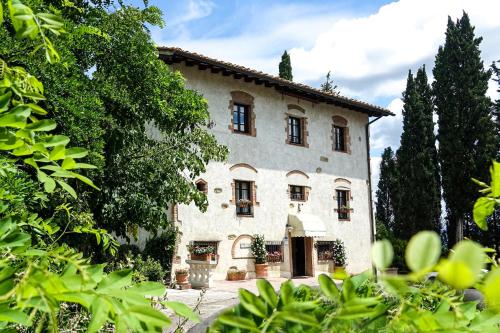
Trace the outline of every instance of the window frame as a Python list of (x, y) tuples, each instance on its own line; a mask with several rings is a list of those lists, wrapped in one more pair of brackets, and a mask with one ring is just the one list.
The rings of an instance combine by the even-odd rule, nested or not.
[[(289, 185), (289, 197), (291, 201), (306, 201), (306, 187), (302, 185)], [(292, 191), (297, 188), (298, 188), (302, 191), (298, 192)], [(299, 194), (299, 196), (294, 197), (294, 194)]]
[[(253, 216), (253, 204), (254, 206), (253, 199), (253, 182), (244, 180), (234, 180), (235, 191), (235, 195), (236, 215), (239, 216)], [(240, 200), (247, 200), (251, 202), (247, 207), (242, 207), (238, 204)], [(246, 198), (242, 198), (243, 191), (247, 192)], [(245, 189), (240, 186), (244, 184), (248, 186)]]
[[(349, 203), (350, 203), (350, 190), (344, 189), (336, 189), (337, 209), (337, 216), (339, 220), (347, 221), (350, 220), (350, 213), (351, 211)], [(348, 207), (347, 209), (342, 209), (343, 206)]]
[(347, 127), (343, 126), (334, 125), (334, 145), (335, 151), (340, 152), (347, 152), (346, 137), (346, 128)]
[[(251, 121), (250, 112), (250, 105), (246, 104), (235, 102), (233, 104), (232, 123), (233, 121), (233, 132), (237, 133), (246, 134), (250, 134), (250, 130), (251, 126), (250, 121)], [(243, 123), (241, 122), (243, 119)]]
[(303, 130), (303, 118), (292, 116), (288, 116), (288, 143), (295, 145), (304, 145)]
[[(318, 241), (316, 242), (316, 246), (317, 258), (318, 262), (327, 261), (333, 261), (334, 257), (333, 248), (334, 241)], [(329, 252), (326, 255), (325, 252)]]

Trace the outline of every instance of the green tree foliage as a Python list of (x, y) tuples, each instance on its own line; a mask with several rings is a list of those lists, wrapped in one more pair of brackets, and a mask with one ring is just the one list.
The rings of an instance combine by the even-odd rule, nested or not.
[[(27, 327), (37, 332), (58, 332), (58, 316), (65, 308), (62, 303), (72, 303), (89, 312), (91, 317), (87, 330), (95, 333), (107, 322), (114, 324), (116, 332), (140, 331), (159, 331), (171, 322), (161, 311), (152, 307), (152, 296), (164, 296), (165, 288), (162, 284), (149, 282), (133, 285), (131, 270), (116, 271), (106, 275), (103, 271), (104, 265), (90, 265), (89, 260), (61, 240), (66, 233), (90, 233), (104, 246), (112, 249), (115, 244), (105, 230), (75, 225), (68, 221), (65, 226), (60, 226), (50, 218), (45, 219), (30, 210), (46, 200), (46, 194), (67, 193), (72, 197), (76, 197), (76, 191), (67, 181), (72, 178), (95, 188), (91, 180), (76, 171), (94, 167), (89, 164), (83, 163), (79, 160), (87, 155), (87, 150), (68, 146), (69, 137), (51, 133), (56, 127), (55, 120), (43, 117), (47, 115), (43, 83), (23, 68), (0, 58), (0, 181), (2, 185), (0, 191), (0, 331), (13, 332)], [(60, 57), (50, 39), (64, 32), (63, 23), (59, 16), (51, 12), (36, 12), (17, 0), (0, 1), (0, 21), (2, 34), (15, 32), (16, 36), (25, 40), (32, 57), (39, 56), (37, 52), (43, 52), (50, 63), (56, 63)], [(185, 305), (164, 302), (156, 306), (167, 306), (177, 313), (198, 320)], [(4, 3), (7, 3), (8, 22), (4, 22)], [(69, 213), (68, 205), (63, 205), (61, 208)]]
[(293, 81), (292, 69), (291, 60), (289, 55), (286, 50), (285, 50), (283, 54), (282, 53), (281, 61), (279, 64), (279, 77), (290, 81)]
[[(494, 102), (493, 107), (493, 114), (496, 126), (497, 144), (497, 159), (500, 159), (500, 99), (498, 99)], [(492, 69), (496, 77), (494, 79), (497, 83), (499, 87), (498, 86), (497, 92), (500, 93), (500, 70), (497, 66), (495, 62), (492, 65)]]
[[(4, 32), (0, 41), (0, 53), (6, 54), (24, 64), (45, 82), (47, 97), (60, 131), (69, 137), (77, 146), (88, 148), (90, 160), (98, 169), (88, 173), (102, 190), (98, 193), (79, 187), (79, 200), (75, 207), (75, 213), (86, 213), (101, 226), (113, 231), (118, 235), (127, 236), (136, 232), (139, 227), (155, 232), (163, 227), (169, 227), (168, 210), (170, 203), (194, 203), (204, 211), (207, 206), (206, 195), (196, 189), (194, 182), (210, 160), (224, 160), (228, 149), (217, 144), (215, 137), (205, 129), (209, 118), (206, 100), (198, 93), (185, 88), (184, 80), (180, 73), (171, 71), (158, 57), (157, 51), (146, 25), (162, 26), (161, 13), (156, 7), (137, 8), (110, 1), (82, 1), (72, 5), (68, 2), (33, 0), (33, 6), (42, 10), (52, 8), (63, 13), (65, 33), (57, 39), (61, 62), (49, 68), (25, 51), (26, 42), (16, 40)], [(53, 198), (53, 206), (64, 202), (65, 198)]]
[(420, 230), (429, 230), (440, 231), (440, 186), (438, 165), (434, 131), (432, 96), (424, 66), (418, 70), (416, 77), (410, 71), (408, 75), (406, 90), (403, 94), (403, 132), (401, 136), (401, 145), (397, 152), (397, 169), (398, 179), (396, 201), (394, 213), (394, 232), (396, 237), (403, 240), (408, 240)]
[(382, 159), (380, 165), (380, 175), (376, 195), (377, 199), (376, 204), (376, 210), (375, 215), (376, 221), (384, 226), (386, 230), (392, 233), (394, 232), (394, 203), (397, 187), (397, 175), (396, 160), (391, 147), (386, 147), (382, 155)]
[(482, 179), (487, 179), (488, 175), (486, 171), (496, 153), (496, 142), (495, 125), (492, 120), (491, 107), (491, 101), (486, 95), (491, 72), (485, 70), (481, 61), (479, 48), (482, 38), (475, 38), (474, 28), (470, 23), (468, 15), (464, 13), (461, 19), (454, 22), (449, 17), (447, 27), (445, 44), (439, 48), (435, 63), (433, 88), (435, 108), (438, 116), (438, 123), (439, 159), (442, 177), (443, 197), (446, 204), (448, 238), (450, 245), (461, 239), (463, 235), (476, 238), (478, 233), (477, 227), (473, 224), (471, 216), (473, 204), (478, 195), (477, 188), (471, 185), (471, 178)]
[(337, 89), (337, 85), (333, 83), (333, 79), (331, 77), (331, 71), (329, 71), (326, 76), (324, 84), (323, 82), (320, 87), (323, 92), (326, 92), (332, 94), (339, 94), (339, 92)]

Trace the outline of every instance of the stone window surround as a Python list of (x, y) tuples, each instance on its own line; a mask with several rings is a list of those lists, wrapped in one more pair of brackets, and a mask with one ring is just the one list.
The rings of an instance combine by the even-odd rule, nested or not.
[[(343, 186), (340, 186), (334, 189), (335, 193), (333, 197), (334, 200), (336, 205), (338, 206), (337, 195), (337, 191), (347, 191), (346, 195), (347, 201), (349, 204), (352, 200), (352, 192), (350, 188), (347, 188)], [(353, 210), (355, 209), (351, 208), (349, 209), (348, 218), (346, 219), (338, 219), (339, 222), (347, 222), (351, 221), (351, 214), (355, 211)], [(336, 207), (338, 208), (334, 208), (334, 212), (338, 213), (339, 209), (341, 207)], [(337, 213), (337, 218), (338, 216), (338, 214)]]
[[(340, 116), (336, 115), (332, 117), (332, 118), (331, 141), (332, 139), (332, 149), (334, 152), (351, 154), (351, 140), (349, 132), (348, 121), (344, 118)], [(345, 151), (339, 151), (335, 150), (335, 126), (344, 128)]]
[[(308, 148), (309, 146), (308, 139), (309, 133), (307, 129), (308, 127), (308, 121), (307, 117), (285, 112), (285, 135), (286, 133), (285, 143), (293, 146), (302, 147)], [(289, 137), (289, 118), (292, 117), (300, 119), (301, 129), (301, 133), (302, 143), (300, 144), (295, 144), (290, 142)]]
[[(259, 206), (261, 204), (256, 200), (257, 198), (256, 194), (257, 190), (257, 186), (255, 181), (246, 180), (242, 179), (233, 179), (232, 183), (231, 181), (231, 186), (232, 198), (229, 202), (231, 204), (236, 206), (236, 181), (242, 181), (249, 182), (251, 185), (251, 197), (252, 205), (254, 208)], [(238, 215), (237, 213), (237, 217), (244, 218), (244, 217), (248, 217), (253, 218), (256, 211), (252, 210), (252, 214), (246, 215)]]
[[(229, 102), (230, 122), (229, 126), (229, 130), (233, 133), (255, 137), (256, 135), (255, 119), (254, 102), (254, 97), (248, 93), (241, 91), (230, 91), (231, 99)], [(248, 110), (249, 114), (248, 117), (249, 123), (248, 125), (249, 131), (248, 133), (236, 131), (234, 129), (233, 116), (233, 112), (234, 104), (240, 104), (248, 106)]]
[[(289, 184), (288, 187), (288, 196), (290, 201), (299, 202), (307, 202), (309, 197), (309, 193), (311, 188), (308, 186), (301, 185)], [(291, 196), (291, 186), (299, 186), (304, 188), (304, 198), (302, 199), (292, 199)]]
[(199, 190), (199, 187), (197, 186), (201, 185), (204, 186), (204, 189), (200, 191), (206, 194), (208, 194), (208, 184), (206, 180), (205, 182), (205, 180), (201, 178), (195, 182), (195, 184)]

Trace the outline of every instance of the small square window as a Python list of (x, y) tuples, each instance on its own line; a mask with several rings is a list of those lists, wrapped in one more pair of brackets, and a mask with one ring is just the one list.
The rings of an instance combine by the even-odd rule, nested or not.
[(335, 151), (345, 152), (346, 151), (345, 138), (345, 128), (343, 127), (338, 126), (334, 126), (335, 147)]
[(236, 132), (245, 133), (249, 133), (250, 131), (249, 120), (250, 122), (249, 111), (249, 106), (247, 105), (240, 104), (234, 103), (233, 108), (233, 131)]
[(302, 120), (301, 118), (293, 117), (289, 117), (288, 120), (288, 135), (289, 143), (298, 145), (302, 145), (303, 144), (302, 131)]
[(349, 197), (349, 191), (347, 190), (336, 190), (337, 196), (337, 207), (338, 219), (341, 220), (349, 220), (350, 216)]
[(305, 187), (303, 186), (294, 185), (290, 185), (289, 188), (290, 195), (290, 199), (293, 201), (304, 201), (305, 199)]
[(235, 183), (235, 188), (236, 210), (236, 215), (243, 215), (251, 216), (253, 213), (252, 189), (252, 182), (246, 181), (241, 181), (237, 180)]

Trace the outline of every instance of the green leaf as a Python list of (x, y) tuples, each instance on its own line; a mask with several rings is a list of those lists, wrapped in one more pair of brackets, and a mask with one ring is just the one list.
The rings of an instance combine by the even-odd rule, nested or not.
[(267, 315), (267, 308), (265, 303), (259, 298), (249, 291), (245, 289), (239, 289), (239, 296), (241, 304), (246, 310), (253, 314), (262, 318), (265, 318)]
[(49, 159), (53, 161), (59, 160), (64, 158), (65, 156), (65, 146), (63, 145), (56, 145), (52, 150), (49, 155)]
[(332, 300), (337, 301), (340, 299), (340, 293), (335, 283), (329, 276), (325, 274), (321, 274), (318, 278), (321, 290), (325, 296)]
[(0, 4), (0, 25), (3, 24), (4, 19), (3, 14), (4, 16), (3, 10), (3, 6), (1, 1)]
[(169, 318), (159, 311), (152, 308), (153, 307), (141, 306), (133, 306), (128, 309), (128, 312), (141, 321), (149, 327), (159, 327), (164, 328), (168, 326), (171, 322)]
[[(9, 107), (9, 103), (13, 92), (9, 91), (8, 92), (2, 95), (0, 95), (0, 112), (2, 112), (7, 111)], [(0, 1), (0, 5), (1, 7), (1, 3)], [(0, 11), (1, 13), (1, 9), (0, 7)]]
[(283, 305), (289, 304), (290, 303), (294, 301), (293, 290), (294, 289), (293, 284), (291, 280), (287, 280), (281, 284), (280, 291), (280, 299)]
[(67, 148), (66, 151), (66, 155), (67, 157), (76, 158), (82, 158), (88, 155), (88, 151), (86, 149), (77, 147), (72, 147), (74, 148)]
[(479, 278), (482, 270), (485, 264), (485, 256), (481, 246), (472, 241), (466, 240), (460, 242), (453, 248), (453, 252), (450, 256), (448, 260), (442, 260), (438, 266), (438, 276), (441, 280), (455, 288), (460, 289), (464, 289), (472, 286)]
[(278, 302), (278, 298), (274, 289), (270, 283), (270, 282), (264, 279), (258, 279), (257, 282), (257, 286), (259, 291), (260, 297), (262, 297), (273, 309), (277, 307)]
[(486, 197), (480, 197), (475, 201), (473, 209), (473, 218), (478, 227), (486, 231), (487, 229), (487, 218), (493, 214), (495, 207), (495, 202), (492, 198)]
[(171, 309), (179, 316), (185, 318), (189, 319), (189, 320), (194, 322), (197, 323), (201, 322), (201, 321), (198, 315), (191, 310), (188, 306), (180, 302), (170, 301), (165, 301), (161, 303)]
[(284, 311), (279, 313), (278, 316), (280, 318), (287, 321), (303, 325), (315, 327), (319, 327), (318, 321), (316, 319), (313, 315), (297, 312), (293, 311), (295, 312)]
[(131, 284), (132, 280), (132, 272), (129, 268), (124, 270), (114, 271), (106, 276), (103, 280), (99, 283), (98, 288), (101, 292), (111, 289), (120, 289)]
[(372, 259), (376, 267), (380, 269), (384, 269), (388, 267), (392, 262), (394, 253), (393, 248), (391, 244), (388, 240), (384, 239), (385, 240), (377, 241), (375, 242), (372, 248)]
[(135, 284), (127, 290), (129, 290), (139, 294), (143, 296), (153, 296), (160, 297), (164, 295), (166, 291), (165, 287), (162, 283), (156, 282), (147, 281)]
[(48, 112), (38, 105), (37, 104), (29, 103), (30, 104), (26, 104), (33, 112), (33, 113), (41, 115), (46, 115)]
[(437, 263), (441, 253), (441, 241), (438, 235), (432, 231), (421, 231), (411, 238), (407, 246), (405, 256), (407, 265), (413, 272), (428, 271)]
[(77, 195), (75, 191), (70, 185), (65, 182), (61, 180), (57, 180), (56, 178), (56, 181), (61, 187), (62, 188), (67, 192), (75, 199), (77, 198)]
[(55, 121), (50, 119), (44, 119), (32, 123), (27, 125), (25, 128), (34, 131), (50, 131), (56, 128), (56, 126), (57, 126)]
[(500, 163), (496, 161), (493, 161), (493, 163), (490, 169), (491, 181), (491, 195), (494, 197), (492, 198), (496, 198), (500, 197)]
[(489, 272), (485, 279), (482, 291), (485, 297), (488, 307), (497, 313), (500, 313), (500, 270), (498, 267), (493, 270)]
[(55, 135), (47, 138), (43, 143), (44, 146), (47, 147), (51, 147), (61, 145), (66, 145), (70, 140), (67, 136), (61, 135)]
[(62, 168), (66, 170), (75, 168), (76, 164), (75, 160), (72, 158), (65, 157), (61, 166)]
[(230, 314), (222, 314), (222, 315), (218, 317), (218, 322), (219, 321), (224, 324), (229, 326), (243, 329), (248, 330), (252, 332), (260, 332), (253, 320), (239, 316), (234, 315)]
[(98, 332), (101, 328), (106, 322), (108, 318), (108, 314), (111, 309), (111, 304), (103, 297), (96, 297), (91, 306), (90, 309), (92, 316), (88, 326), (87, 331), (90, 333)]
[(10, 322), (20, 324), (25, 326), (29, 326), (30, 324), (30, 320), (28, 315), (23, 312), (19, 310), (7, 309), (9, 310), (1, 310), (0, 313), (0, 322)]
[(25, 128), (24, 127), (26, 126), (26, 122), (28, 115), (20, 114), (16, 114), (10, 113), (0, 117), (0, 127)]
[(43, 21), (56, 28), (59, 28), (63, 26), (64, 24), (61, 18), (61, 17), (58, 16), (50, 13), (38, 13), (37, 16), (39, 18), (43, 20)]

